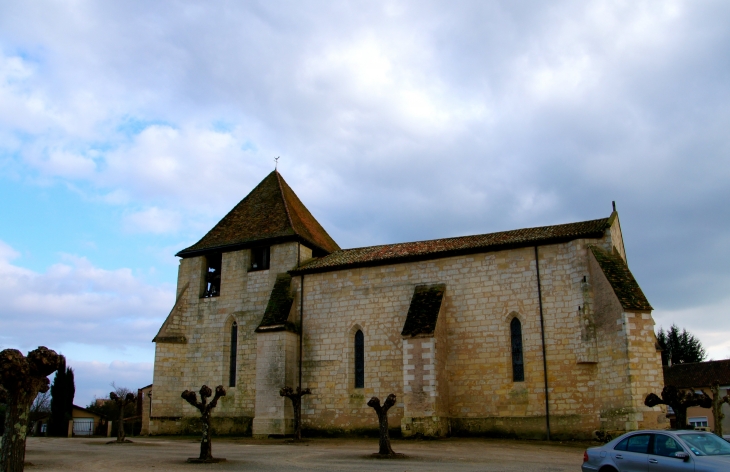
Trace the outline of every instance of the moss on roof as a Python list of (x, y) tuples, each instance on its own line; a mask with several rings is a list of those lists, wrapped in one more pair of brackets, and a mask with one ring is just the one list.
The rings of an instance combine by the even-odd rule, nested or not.
[(612, 254), (597, 246), (589, 246), (600, 267), (613, 289), (622, 306), (626, 310), (649, 311), (653, 309), (649, 303), (625, 262), (619, 254)]
[(291, 294), (291, 275), (284, 273), (278, 274), (273, 288), (263, 317), (261, 322), (257, 328), (256, 332), (272, 330), (267, 328), (291, 329), (287, 322), (293, 301)]
[(610, 226), (608, 218), (589, 221), (524, 229), (478, 235), (414, 242), (401, 243), (342, 250), (336, 251), (324, 257), (308, 261), (290, 272), (294, 274), (323, 272), (348, 268), (371, 266), (432, 259), (463, 254), (486, 252), (511, 248), (563, 242), (581, 238), (601, 238)]
[(263, 180), (240, 202), (211, 229), (200, 241), (178, 253), (179, 257), (190, 257), (214, 250), (225, 250), (276, 241), (301, 240), (327, 253), (341, 249), (311, 214), (276, 170)]
[(436, 325), (442, 302), (445, 289), (445, 284), (438, 284), (434, 285), (416, 285), (404, 326), (401, 335), (406, 336), (433, 335)]

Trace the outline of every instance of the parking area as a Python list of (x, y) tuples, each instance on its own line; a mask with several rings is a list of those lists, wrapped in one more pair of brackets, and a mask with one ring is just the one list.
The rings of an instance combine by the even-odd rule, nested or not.
[(365, 471), (376, 470), (405, 472), (410, 471), (540, 471), (544, 472), (579, 471), (585, 447), (579, 444), (491, 439), (448, 439), (427, 441), (409, 440), (392, 441), (393, 449), (406, 457), (395, 459), (375, 459), (370, 454), (377, 451), (378, 439), (314, 439), (301, 443), (293, 444), (285, 440), (257, 440), (249, 438), (216, 438), (213, 443), (213, 456), (228, 459), (219, 464), (189, 464), (184, 461), (189, 457), (198, 457), (199, 441), (192, 438), (138, 438), (131, 444), (106, 444), (109, 439), (59, 438), (28, 438), (26, 462), (31, 464), (26, 471), (137, 471), (141, 470), (168, 471), (190, 470), (301, 471)]

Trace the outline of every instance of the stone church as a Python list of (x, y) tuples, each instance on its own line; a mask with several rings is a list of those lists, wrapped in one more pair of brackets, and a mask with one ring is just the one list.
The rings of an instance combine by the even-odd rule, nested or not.
[(283, 386), (310, 388), (313, 392), (302, 400), (302, 428), (326, 434), (377, 430), (376, 414), (365, 404), (370, 397), (396, 393), (398, 402), (390, 411), (390, 424), (405, 436), (502, 435), (531, 438), (587, 438), (599, 431), (615, 434), (636, 428), (667, 428), (664, 410), (643, 406), (645, 395), (663, 389), (662, 368), (654, 331), (651, 307), (629, 269), (617, 212), (596, 220), (486, 234), (342, 250), (315, 219), (277, 171), (272, 172), (197, 243), (179, 252), (180, 261), (175, 304), (153, 341), (156, 345), (149, 428), (151, 434), (192, 433), (198, 413), (180, 397), (182, 390), (222, 384), (228, 391), (214, 411), (213, 425), (217, 432), (263, 437), (293, 433), (293, 411), (290, 400), (278, 394)]

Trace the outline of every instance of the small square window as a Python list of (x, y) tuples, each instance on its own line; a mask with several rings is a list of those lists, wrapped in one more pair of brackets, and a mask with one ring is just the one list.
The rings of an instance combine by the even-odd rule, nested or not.
[(706, 417), (691, 417), (688, 421), (689, 425), (696, 428), (699, 427), (708, 427), (708, 418)]
[(270, 255), (270, 247), (263, 247), (261, 248), (255, 248), (251, 250), (251, 271), (264, 270), (269, 269)]

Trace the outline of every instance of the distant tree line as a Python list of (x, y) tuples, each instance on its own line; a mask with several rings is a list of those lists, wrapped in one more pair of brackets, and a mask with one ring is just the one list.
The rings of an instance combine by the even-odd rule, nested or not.
[(674, 324), (665, 332), (661, 327), (657, 335), (657, 340), (662, 351), (662, 364), (668, 366), (680, 364), (703, 362), (706, 358), (706, 352), (699, 340), (685, 329), (680, 332), (679, 328)]

